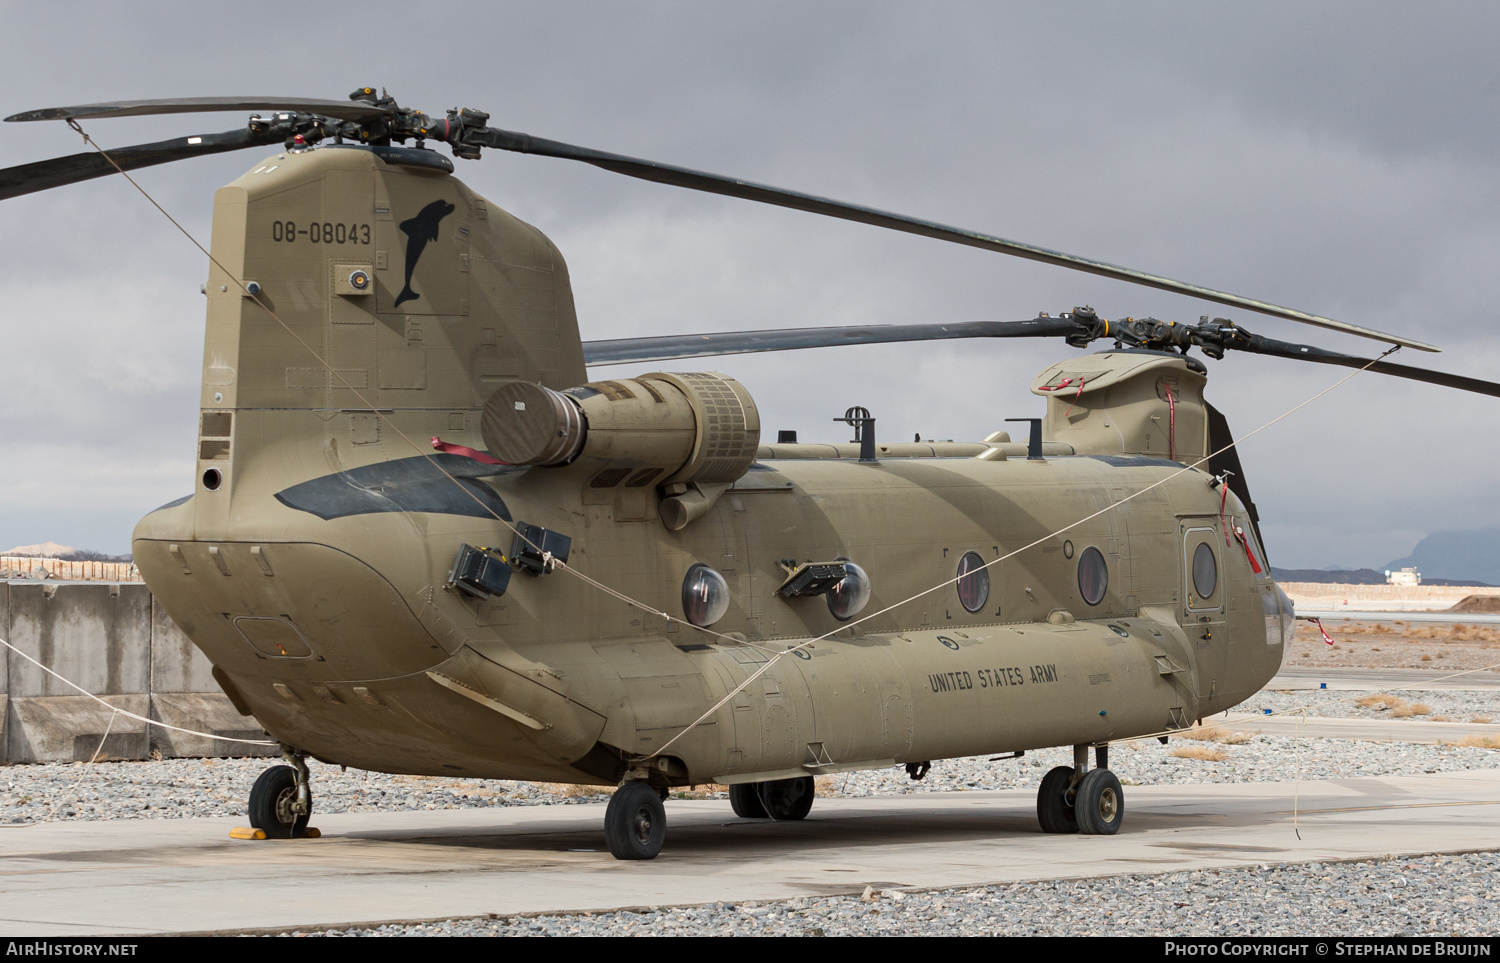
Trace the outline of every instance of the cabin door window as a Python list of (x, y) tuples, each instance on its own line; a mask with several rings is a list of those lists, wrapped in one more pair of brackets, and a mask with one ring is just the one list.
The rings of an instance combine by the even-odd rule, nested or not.
[(1190, 613), (1222, 612), (1223, 578), (1223, 566), (1222, 537), (1215, 525), (1195, 525), (1190, 522), (1183, 525), (1183, 565), (1185, 610)]

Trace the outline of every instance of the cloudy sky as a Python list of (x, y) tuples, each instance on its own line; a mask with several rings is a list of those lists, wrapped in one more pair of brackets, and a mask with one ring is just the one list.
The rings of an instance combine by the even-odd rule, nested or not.
[[(1492, 4), (1269, 3), (839, 3), (359, 4), (309, 16), (309, 5), (6, 3), (0, 113), (108, 99), (242, 94), (335, 97), (372, 83), (431, 113), (462, 103), (490, 110), (493, 125), (833, 196), (1106, 260), (1434, 342), (1445, 352), (1396, 359), (1500, 381), (1500, 169), (1499, 8)], [(121, 553), (140, 514), (191, 489), (205, 261), (119, 177), (4, 202), (0, 215), (0, 547), (48, 540)], [(1180, 322), (1225, 313), (1259, 333), (1362, 354), (1375, 344), (989, 253), (645, 183), (562, 161), (494, 154), (459, 171), (478, 191), (549, 233), (569, 259), (585, 339), (798, 325), (1018, 319), (1092, 303), (1106, 317), (1151, 315)], [(1500, 524), (1493, 488), (1500, 400), (1365, 375), (1243, 444), (1242, 455), (1274, 563), (1290, 567), (1384, 565), (1429, 532)], [(885, 435), (974, 439), (1042, 405), (1026, 388), (1036, 370), (1075, 351), (1059, 343), (969, 343), (822, 350), (719, 361), (758, 398), (767, 430), (796, 427), (804, 440), (846, 440), (829, 419), (854, 403), (871, 407)], [(1211, 363), (1210, 396), (1241, 436), (1344, 376), (1343, 370), (1244, 356)], [(252, 151), (144, 171), (139, 178), (190, 231), (207, 238), (212, 191), (256, 162)], [(242, 116), (198, 116), (96, 121), (89, 130), (106, 146), (233, 128)], [(0, 167), (83, 149), (64, 125), (3, 125)]]

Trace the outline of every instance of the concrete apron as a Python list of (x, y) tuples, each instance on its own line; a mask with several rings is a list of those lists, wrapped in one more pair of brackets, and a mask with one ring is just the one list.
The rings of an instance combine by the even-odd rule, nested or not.
[(869, 884), (880, 890), (959, 887), (985, 884), (1480, 850), (1500, 849), (1500, 770), (1300, 783), (1295, 834), (1292, 783), (1127, 787), (1125, 829), (1114, 838), (1040, 833), (1033, 791), (955, 792), (858, 799), (819, 799), (806, 821), (737, 820), (724, 801), (667, 801), (667, 847), (654, 862), (619, 862), (608, 855), (603, 836), (603, 804), (313, 816), (322, 839), (254, 842), (229, 840), (230, 819), (60, 823), (0, 832), (0, 935), (92, 936), (319, 927), (386, 922), (856, 894)]

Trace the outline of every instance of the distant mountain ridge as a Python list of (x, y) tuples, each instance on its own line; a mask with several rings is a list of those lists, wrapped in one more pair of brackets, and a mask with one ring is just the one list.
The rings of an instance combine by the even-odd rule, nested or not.
[(1387, 580), (1384, 574), (1371, 569), (1345, 570), (1328, 570), (1284, 569), (1271, 566), (1272, 577), (1279, 582), (1300, 582), (1354, 584), (1384, 584)]
[(20, 546), (1, 552), (0, 555), (14, 557), (33, 557), (60, 558), (62, 553), (71, 553), (77, 550), (73, 547), (51, 542), (38, 544)]
[(1387, 567), (1393, 570), (1412, 566), (1422, 573), (1423, 581), (1438, 584), (1436, 579), (1465, 580), (1460, 584), (1475, 584), (1471, 580), (1494, 584), (1500, 583), (1500, 527), (1463, 531), (1434, 532), (1421, 540), (1408, 556), (1389, 562)]
[(9, 550), (0, 551), (0, 556), (14, 557), (53, 558), (65, 561), (88, 561), (128, 563), (134, 561), (130, 554), (116, 556), (87, 550), (79, 550), (73, 547), (50, 542), (33, 545), (19, 546)]
[[(1386, 584), (1387, 580), (1384, 572), (1366, 568), (1355, 570), (1321, 570), (1283, 569), (1272, 566), (1271, 570), (1272, 576), (1277, 582), (1291, 582), (1366, 585)], [(1419, 569), (1422, 573), (1422, 584), (1440, 586), (1495, 587), (1491, 584), (1471, 579), (1429, 578), (1424, 570)], [(1398, 567), (1393, 564), (1392, 570)]]

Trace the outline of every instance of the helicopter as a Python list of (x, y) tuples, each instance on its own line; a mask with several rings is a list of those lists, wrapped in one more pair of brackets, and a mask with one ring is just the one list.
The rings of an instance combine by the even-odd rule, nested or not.
[[(134, 560), (159, 603), (208, 658), (224, 695), (280, 744), (284, 760), (258, 778), (246, 803), (253, 827), (275, 838), (305, 836), (313, 806), (308, 758), (384, 772), (615, 786), (603, 823), (609, 850), (619, 859), (654, 859), (666, 842), (665, 799), (673, 787), (723, 783), (738, 817), (797, 820), (810, 814), (817, 775), (898, 766), (920, 780), (938, 759), (1071, 746), (1074, 763), (1046, 773), (1036, 801), (1042, 831), (1112, 835), (1124, 825), (1124, 788), (1107, 763), (1110, 742), (1182, 730), (1256, 693), (1290, 657), (1296, 613), (1271, 576), (1254, 505), (1226, 418), (1203, 398), (1210, 360), (1234, 351), (1364, 370), (1500, 397), (1500, 384), (1262, 337), (1231, 320), (1107, 319), (1088, 307), (1016, 321), (789, 329), (582, 342), (564, 257), (546, 236), (467, 187), (435, 144), (466, 161), (496, 149), (573, 160), (623, 175), (856, 222), (1052, 264), (1420, 351), (1435, 346), (1285, 307), (931, 221), (492, 127), (487, 112), (466, 107), (430, 117), (366, 86), (343, 101), (300, 98), (195, 98), (94, 104), (17, 113), (7, 121), (67, 121), (195, 112), (254, 111), (244, 128), (46, 160), (0, 171), (0, 199), (213, 153), (269, 146), (273, 152), (215, 195), (194, 492), (145, 515), (133, 533)], [(756, 402), (745, 385), (721, 371), (667, 371), (590, 382), (586, 368), (853, 344), (1036, 337), (1114, 346), (1047, 366), (1030, 384), (1046, 407), (1016, 442), (1002, 429), (977, 442), (890, 442), (864, 408), (843, 413), (855, 440), (833, 445), (763, 439)]]

